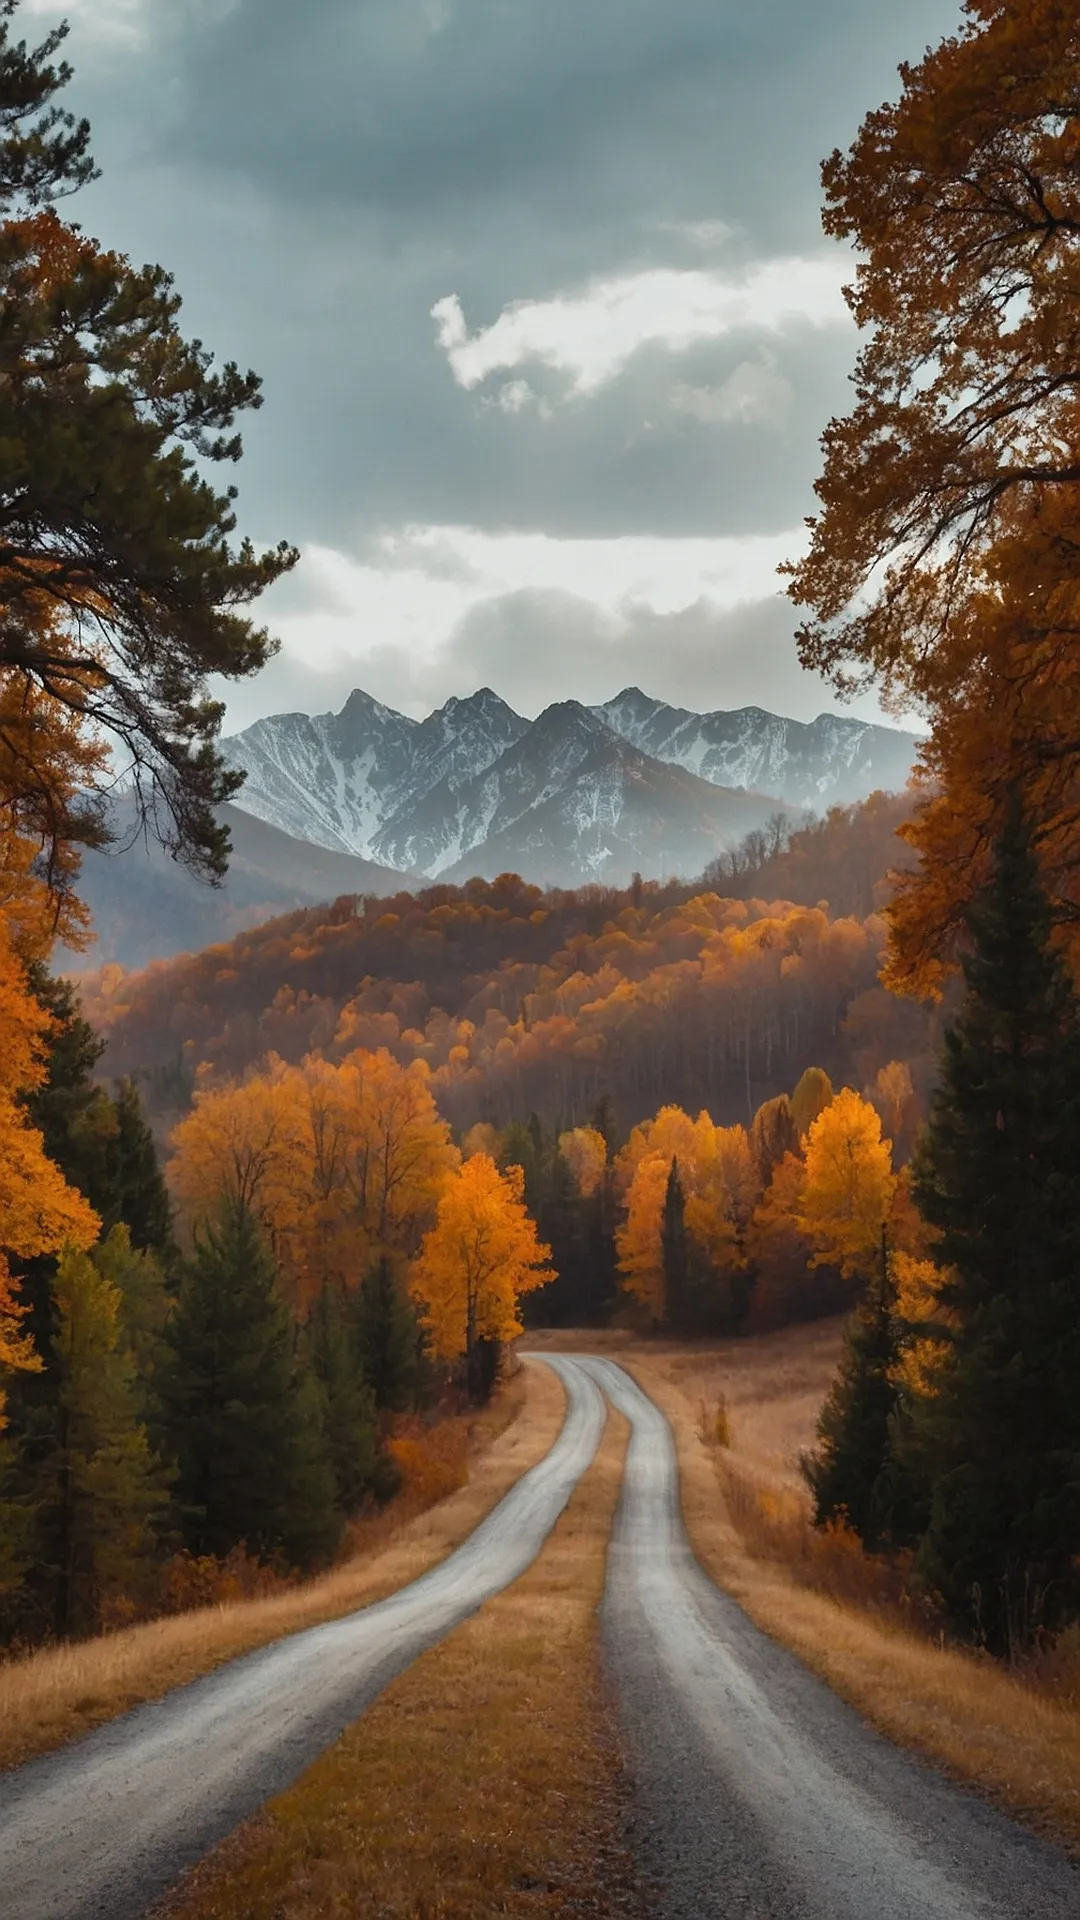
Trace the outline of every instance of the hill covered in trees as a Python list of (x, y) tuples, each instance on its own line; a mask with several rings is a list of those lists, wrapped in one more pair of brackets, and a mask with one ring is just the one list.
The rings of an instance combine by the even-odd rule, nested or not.
[(838, 1081), (864, 1086), (893, 1058), (909, 1062), (917, 1088), (927, 1085), (932, 1047), (932, 1020), (925, 1006), (886, 995), (877, 979), (886, 930), (881, 914), (901, 803), (879, 796), (794, 834), (750, 835), (724, 875), (712, 871), (702, 882), (544, 892), (511, 875), (378, 898), (349, 895), (241, 933), (233, 941), (129, 975), (109, 966), (85, 983), (86, 1010), (107, 1039), (106, 1069), (145, 1077), (149, 1104), (163, 1120), (187, 1109), (195, 1083), (242, 1075), (272, 1055), (294, 1065), (313, 1052), (336, 1061), (357, 1048), (386, 1049), (401, 1063), (424, 1062), (441, 1111), (460, 1130), (482, 1121), (503, 1125), (536, 1110), (570, 1125), (610, 1095), (620, 1124), (629, 1126), (667, 1100), (747, 1124), (761, 1101), (793, 1085), (807, 1065), (821, 1065)]

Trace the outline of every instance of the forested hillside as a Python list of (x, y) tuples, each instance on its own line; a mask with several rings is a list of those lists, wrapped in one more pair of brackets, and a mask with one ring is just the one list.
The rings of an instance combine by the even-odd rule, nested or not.
[(926, 1087), (934, 1037), (926, 1007), (885, 994), (877, 979), (887, 928), (873, 905), (884, 902), (900, 802), (877, 797), (774, 844), (755, 834), (732, 857), (733, 874), (712, 873), (699, 884), (544, 892), (512, 875), (375, 899), (352, 896), (278, 919), (223, 945), (130, 975), (108, 967), (85, 985), (86, 1009), (108, 1039), (107, 1070), (147, 1076), (148, 1098), (161, 1119), (185, 1110), (195, 1083), (240, 1075), (273, 1054), (294, 1065), (314, 1051), (336, 1061), (357, 1048), (387, 1048), (398, 1062), (425, 1062), (440, 1109), (458, 1128), (525, 1117), (534, 1109), (571, 1124), (609, 1094), (621, 1125), (629, 1126), (667, 1100), (709, 1109), (720, 1121), (749, 1120), (760, 1101), (793, 1085), (807, 1065), (821, 1065), (838, 1081), (864, 1086), (892, 1058), (909, 1062), (918, 1089)]

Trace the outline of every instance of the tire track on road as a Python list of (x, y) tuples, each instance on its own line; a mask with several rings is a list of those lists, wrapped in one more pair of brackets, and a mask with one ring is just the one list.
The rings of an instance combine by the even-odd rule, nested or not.
[(616, 1686), (638, 1792), (635, 1825), (639, 1869), (664, 1889), (654, 1908), (659, 1920), (1078, 1920), (1080, 1875), (1065, 1856), (878, 1735), (792, 1655), (755, 1628), (740, 1607), (705, 1575), (693, 1555), (681, 1519), (677, 1457), (667, 1419), (628, 1374), (610, 1360), (580, 1356), (579, 1361), (633, 1428), (611, 1550), (602, 1618), (608, 1665)]

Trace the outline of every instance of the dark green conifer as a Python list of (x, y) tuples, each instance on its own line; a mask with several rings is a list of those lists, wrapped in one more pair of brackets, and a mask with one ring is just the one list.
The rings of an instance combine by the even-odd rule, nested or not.
[(166, 1475), (153, 1453), (143, 1419), (133, 1357), (125, 1336), (122, 1295), (95, 1256), (68, 1251), (60, 1261), (56, 1279), (55, 1365), (58, 1383), (58, 1413), (54, 1442), (44, 1462), (39, 1485), (47, 1560), (37, 1568), (36, 1588), (52, 1587), (52, 1629), (59, 1637), (92, 1631), (104, 1624), (110, 1602), (138, 1603), (147, 1597), (152, 1581), (158, 1529), (166, 1505)]
[(679, 1172), (677, 1157), (673, 1157), (666, 1187), (661, 1229), (661, 1238), (665, 1294), (665, 1320), (671, 1330), (680, 1333), (692, 1332), (691, 1259), (685, 1220), (685, 1196)]
[(848, 1322), (839, 1372), (818, 1420), (818, 1449), (802, 1458), (801, 1467), (814, 1495), (816, 1525), (845, 1519), (870, 1552), (879, 1549), (887, 1532), (891, 1494), (891, 1458), (893, 1423), (899, 1398), (895, 1377), (900, 1337), (887, 1246), (883, 1238), (880, 1262), (863, 1299)]
[(308, 1325), (308, 1343), (311, 1366), (321, 1394), (324, 1443), (334, 1479), (337, 1505), (346, 1518), (356, 1513), (367, 1495), (381, 1491), (387, 1476), (381, 1465), (374, 1394), (364, 1378), (345, 1302), (336, 1286), (323, 1285)]
[(416, 1404), (421, 1383), (420, 1334), (415, 1310), (386, 1253), (372, 1263), (363, 1279), (355, 1301), (354, 1330), (361, 1373), (380, 1412), (404, 1412)]
[(1076, 995), (1053, 941), (1052, 917), (1021, 808), (1014, 801), (996, 849), (993, 883), (969, 915), (970, 949), (964, 959), (965, 999), (959, 1019), (946, 1035), (940, 1084), (915, 1162), (913, 1189), (918, 1205), (939, 1236), (937, 1257), (953, 1276), (943, 1298), (952, 1315), (951, 1356), (939, 1395), (920, 1414), (922, 1451), (932, 1464), (931, 1512), (917, 1564), (958, 1627), (1003, 1654), (1080, 1616), (1080, 1207), (1077, 1202), (1077, 1141), (1080, 1136), (1080, 1028)]
[(224, 1556), (240, 1541), (259, 1556), (283, 1555), (296, 1564), (313, 1564), (332, 1553), (339, 1531), (332, 1476), (323, 1443), (322, 1416), (316, 1382), (296, 1358), (291, 1322), (278, 1290), (273, 1262), (249, 1212), (232, 1205), (199, 1237), (193, 1259), (185, 1265), (176, 1310), (169, 1327), (171, 1358), (165, 1381), (167, 1426), (178, 1471), (175, 1491), (186, 1543), (195, 1553)]
[(176, 1255), (172, 1231), (172, 1210), (165, 1181), (159, 1165), (153, 1136), (143, 1114), (138, 1088), (131, 1078), (117, 1081), (112, 1102), (114, 1125), (105, 1142), (105, 1178), (111, 1191), (111, 1203), (103, 1223), (107, 1227), (121, 1222), (128, 1228), (132, 1246), (139, 1251), (153, 1252), (168, 1268), (174, 1264)]

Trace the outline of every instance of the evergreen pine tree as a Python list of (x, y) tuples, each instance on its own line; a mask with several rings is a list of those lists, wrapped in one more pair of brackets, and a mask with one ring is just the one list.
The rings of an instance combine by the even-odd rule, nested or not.
[(55, 1347), (59, 1386), (56, 1440), (44, 1475), (49, 1491), (43, 1532), (50, 1554), (53, 1629), (58, 1637), (93, 1631), (102, 1625), (110, 1605), (144, 1599), (152, 1581), (157, 1529), (165, 1504), (165, 1474), (152, 1452), (140, 1412), (133, 1360), (123, 1334), (121, 1293), (91, 1255), (69, 1252), (60, 1260), (55, 1286), (57, 1321)]
[(587, 1310), (589, 1250), (585, 1234), (585, 1208), (571, 1166), (557, 1145), (548, 1156), (536, 1217), (539, 1236), (550, 1248), (556, 1279), (522, 1301), (526, 1326), (580, 1324)]
[(323, 1436), (326, 1452), (334, 1478), (337, 1507), (347, 1518), (357, 1511), (367, 1494), (375, 1491), (381, 1479), (374, 1393), (364, 1379), (345, 1306), (338, 1288), (324, 1284), (307, 1327), (311, 1367), (321, 1395)]
[(618, 1213), (613, 1168), (609, 1165), (594, 1194), (583, 1202), (585, 1221), (585, 1286), (583, 1290), (583, 1320), (586, 1325), (601, 1325), (607, 1322), (618, 1294), (617, 1252), (615, 1234)]
[(102, 1219), (105, 1227), (122, 1222), (129, 1230), (131, 1243), (136, 1250), (154, 1253), (169, 1271), (177, 1257), (172, 1232), (172, 1210), (164, 1177), (159, 1166), (153, 1136), (145, 1119), (137, 1086), (130, 1077), (118, 1081), (112, 1102), (114, 1126), (105, 1143), (105, 1178), (111, 1191), (109, 1204)]
[(397, 1277), (392, 1261), (384, 1253), (368, 1268), (355, 1299), (354, 1330), (361, 1372), (379, 1412), (403, 1412), (416, 1405), (421, 1381), (420, 1333), (413, 1304)]
[(498, 1159), (499, 1170), (504, 1171), (511, 1165), (521, 1166), (525, 1181), (525, 1202), (531, 1213), (536, 1217), (542, 1198), (545, 1159), (543, 1131), (537, 1116), (533, 1113), (527, 1126), (517, 1121), (512, 1122), (503, 1134)]
[(895, 1292), (890, 1276), (887, 1246), (883, 1236), (880, 1260), (862, 1301), (848, 1322), (839, 1372), (818, 1420), (818, 1451), (802, 1457), (801, 1468), (814, 1496), (816, 1525), (845, 1519), (870, 1552), (880, 1547), (887, 1532), (890, 1500), (892, 1431), (899, 1395), (895, 1377), (900, 1333), (895, 1316)]
[(1080, 1019), (1072, 985), (1052, 942), (1052, 917), (1020, 806), (1014, 801), (999, 840), (991, 886), (969, 915), (970, 950), (964, 959), (965, 999), (958, 1021), (946, 1034), (940, 1085), (915, 1163), (913, 1189), (918, 1206), (939, 1235), (937, 1256), (952, 1276), (942, 1298), (952, 1318), (950, 1359), (939, 1394), (920, 1412), (922, 1451), (932, 1465), (931, 1518), (918, 1555), (921, 1570), (959, 1627), (1002, 1654), (1080, 1615), (1080, 1208), (1077, 1204), (1077, 1141), (1080, 1136)]
[(170, 1307), (170, 1293), (163, 1270), (153, 1253), (134, 1248), (128, 1226), (119, 1223), (94, 1247), (92, 1257), (100, 1273), (117, 1289), (124, 1340), (134, 1362), (135, 1388), (141, 1415), (156, 1443), (160, 1438), (161, 1419), (160, 1386), (167, 1353), (166, 1328)]
[[(71, 1184), (80, 1190), (104, 1219), (111, 1212), (113, 1197), (106, 1174), (106, 1143), (116, 1121), (110, 1101), (92, 1075), (105, 1045), (82, 1016), (76, 993), (70, 983), (52, 975), (37, 962), (29, 970), (31, 990), (55, 1021), (48, 1049), (45, 1081), (25, 1101), (29, 1118), (43, 1135), (45, 1150)], [(48, 1369), (53, 1339), (53, 1289), (58, 1263), (49, 1255), (28, 1262), (21, 1274), (21, 1298), (28, 1311), (27, 1328)], [(55, 1405), (55, 1385), (46, 1374), (22, 1376), (16, 1384), (18, 1397), (34, 1408), (45, 1402)]]
[(333, 1483), (323, 1443), (321, 1406), (313, 1377), (295, 1361), (292, 1326), (278, 1290), (274, 1265), (250, 1213), (231, 1205), (204, 1232), (183, 1272), (177, 1307), (169, 1327), (171, 1359), (165, 1378), (166, 1415), (172, 1450), (178, 1469), (176, 1492), (186, 1544), (196, 1553), (223, 1556), (241, 1541), (261, 1557), (281, 1554), (298, 1564), (311, 1564), (332, 1552), (338, 1534)]
[(679, 1172), (677, 1157), (673, 1157), (667, 1181), (661, 1229), (661, 1238), (665, 1292), (665, 1321), (672, 1331), (683, 1333), (691, 1331), (692, 1314), (690, 1252), (685, 1223), (685, 1196)]

